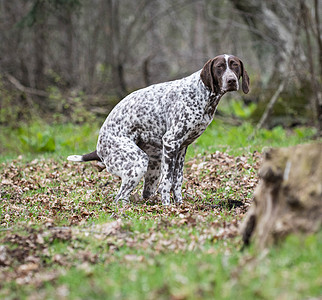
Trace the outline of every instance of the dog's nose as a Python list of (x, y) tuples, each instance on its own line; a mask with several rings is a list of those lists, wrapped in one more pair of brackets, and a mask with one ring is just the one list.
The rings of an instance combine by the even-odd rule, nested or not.
[(231, 78), (229, 79), (228, 80), (228, 84), (231, 85), (236, 84), (236, 79), (235, 78)]

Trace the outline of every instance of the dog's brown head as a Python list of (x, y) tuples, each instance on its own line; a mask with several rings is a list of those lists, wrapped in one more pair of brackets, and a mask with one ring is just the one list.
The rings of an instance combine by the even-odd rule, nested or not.
[(242, 61), (238, 57), (231, 55), (224, 54), (216, 57), (207, 61), (202, 70), (200, 76), (203, 82), (214, 94), (225, 93), (229, 91), (237, 91), (239, 88), (239, 80), (242, 76), (242, 90), (246, 95), (249, 91), (249, 78)]

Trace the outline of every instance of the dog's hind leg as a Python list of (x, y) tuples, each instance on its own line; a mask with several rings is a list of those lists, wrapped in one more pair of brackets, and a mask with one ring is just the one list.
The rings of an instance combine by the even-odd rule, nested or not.
[(135, 144), (132, 140), (124, 138), (114, 138), (109, 140), (109, 144), (104, 150), (104, 162), (109, 172), (120, 177), (122, 181), (120, 189), (115, 199), (115, 202), (122, 201), (125, 203), (128, 202), (130, 194), (133, 190), (138, 184), (146, 172), (148, 167), (149, 159), (148, 155)]

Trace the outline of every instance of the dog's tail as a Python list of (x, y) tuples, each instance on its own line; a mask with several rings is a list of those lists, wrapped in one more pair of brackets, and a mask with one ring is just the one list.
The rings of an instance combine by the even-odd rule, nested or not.
[(67, 160), (77, 162), (97, 161), (98, 161), (95, 166), (98, 170), (100, 172), (107, 167), (104, 164), (101, 159), (98, 155), (96, 150), (92, 152), (84, 155), (72, 155), (67, 157)]
[(101, 158), (97, 155), (97, 151), (96, 150), (92, 152), (84, 155), (72, 155), (67, 157), (67, 160), (77, 162), (95, 161), (97, 161), (102, 162)]

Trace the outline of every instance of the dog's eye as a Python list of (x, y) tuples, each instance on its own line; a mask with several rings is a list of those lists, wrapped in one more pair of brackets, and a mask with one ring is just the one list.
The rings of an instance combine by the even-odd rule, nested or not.
[(233, 63), (232, 66), (234, 68), (238, 68), (238, 64), (237, 63)]

